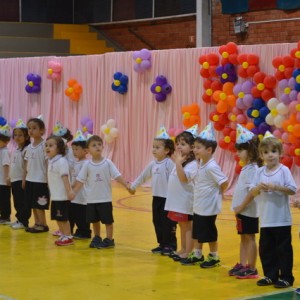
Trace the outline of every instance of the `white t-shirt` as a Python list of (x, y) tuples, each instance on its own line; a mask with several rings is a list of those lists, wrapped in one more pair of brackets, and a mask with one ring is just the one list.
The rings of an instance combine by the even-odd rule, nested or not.
[(0, 185), (7, 185), (6, 178), (4, 174), (4, 166), (9, 166), (10, 164), (10, 157), (9, 152), (7, 146), (0, 148), (0, 181)]
[[(243, 167), (240, 174), (234, 190), (232, 201), (232, 210), (236, 207), (242, 204), (247, 194), (249, 193), (250, 187), (254, 180), (256, 172), (258, 168), (256, 164), (254, 162)], [(247, 206), (240, 214), (245, 216), (252, 217), (258, 217), (258, 213), (256, 199), (253, 199)]]
[(99, 163), (95, 163), (91, 161), (85, 164), (84, 164), (77, 177), (77, 180), (85, 184), (87, 198), (87, 203), (103, 203), (112, 201), (112, 195), (111, 180), (121, 176), (121, 174), (114, 164), (108, 159), (104, 159)]
[(188, 180), (188, 183), (181, 183), (177, 175), (176, 167), (175, 165), (169, 177), (167, 197), (165, 206), (165, 210), (170, 211), (186, 214), (193, 215), (193, 197), (194, 185), (193, 180), (196, 174), (197, 170), (197, 163), (195, 160), (185, 165), (183, 169)]
[(27, 160), (27, 171), (26, 180), (32, 182), (46, 183), (47, 181), (47, 170), (46, 165), (47, 165), (45, 152), (44, 151), (44, 141), (41, 142), (41, 143), (36, 146), (32, 146), (32, 144), (29, 145), (26, 152), (25, 157), (26, 162)]
[[(86, 159), (78, 161), (74, 161), (73, 166), (70, 170), (71, 178), (71, 183), (73, 186), (75, 182), (78, 175), (84, 164), (88, 163), (88, 160)], [(83, 186), (76, 194), (75, 198), (72, 201), (72, 203), (80, 204), (85, 205), (87, 204), (85, 186)]]
[(174, 162), (168, 157), (161, 161), (154, 160), (148, 164), (141, 174), (137, 178), (132, 184), (131, 187), (134, 189), (145, 182), (149, 179), (152, 178), (151, 184), (152, 188), (152, 192), (153, 196), (161, 197), (166, 198), (167, 194), (168, 182), (170, 174), (174, 167)]
[[(285, 194), (280, 192), (274, 191), (265, 192), (261, 191), (261, 193), (256, 197), (259, 211), (260, 227), (269, 227), (290, 226), (292, 225), (292, 221), (289, 202), (289, 196)], [(253, 184), (253, 187), (257, 186), (260, 183), (270, 183), (286, 187), (295, 192), (296, 192), (297, 188), (296, 184), (289, 169), (285, 165), (280, 164), (278, 168), (272, 172), (268, 171), (266, 166), (262, 167), (257, 170)]]
[(62, 176), (67, 175), (69, 179), (69, 167), (67, 159), (61, 155), (57, 155), (51, 159), (48, 160), (48, 183), (50, 192), (51, 200), (54, 201), (64, 201), (68, 200), (67, 195), (64, 184), (62, 178)]
[(27, 146), (22, 150), (19, 148), (15, 149), (12, 154), (11, 158), (10, 173), (10, 178), (11, 182), (22, 181), (25, 173), (25, 162), (24, 158), (26, 153), (27, 147)]
[(210, 216), (219, 214), (221, 210), (222, 204), (222, 195), (220, 187), (221, 184), (227, 181), (226, 175), (221, 171), (220, 167), (212, 157), (210, 160), (203, 165), (202, 165), (201, 161), (198, 169), (197, 174), (195, 178), (194, 197), (194, 203), (193, 210), (197, 215), (206, 216)]

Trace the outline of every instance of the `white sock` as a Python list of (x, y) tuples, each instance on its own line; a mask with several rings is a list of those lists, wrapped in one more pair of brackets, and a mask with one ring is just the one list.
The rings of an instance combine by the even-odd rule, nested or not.
[(218, 252), (210, 252), (210, 253), (213, 257), (217, 257), (218, 256)]
[(194, 256), (195, 256), (199, 258), (203, 257), (202, 256), (202, 249), (194, 249), (193, 252), (194, 252)]

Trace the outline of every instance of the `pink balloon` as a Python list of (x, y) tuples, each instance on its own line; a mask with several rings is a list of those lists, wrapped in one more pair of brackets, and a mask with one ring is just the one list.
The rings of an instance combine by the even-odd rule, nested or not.
[(247, 119), (245, 115), (244, 114), (240, 114), (236, 117), (238, 118), (236, 119), (239, 124), (243, 124), (247, 123)]
[(253, 102), (253, 96), (250, 94), (246, 94), (243, 99), (243, 102), (246, 107), (247, 108), (251, 107)]
[(281, 140), (282, 138), (283, 142), (287, 143), (289, 140), (289, 134), (287, 132), (283, 132), (282, 137), (281, 135)]
[(283, 150), (284, 154), (289, 155), (290, 147), (288, 144), (284, 143), (283, 146)]
[(242, 110), (245, 110), (247, 108), (244, 103), (243, 100), (244, 99), (238, 98), (236, 102), (236, 107)]
[(297, 101), (292, 101), (289, 105), (289, 110), (293, 113), (297, 112), (296, 111), (296, 105), (300, 103)]
[(282, 133), (279, 129), (275, 129), (273, 132), (273, 134), (276, 138), (281, 139), (282, 135)]
[(175, 130), (177, 129), (173, 128), (169, 128), (169, 130), (167, 132), (169, 136), (175, 136)]

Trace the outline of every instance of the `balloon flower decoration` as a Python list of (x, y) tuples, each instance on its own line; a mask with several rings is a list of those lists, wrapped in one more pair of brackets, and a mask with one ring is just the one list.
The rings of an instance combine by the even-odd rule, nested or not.
[(199, 105), (196, 103), (194, 103), (189, 106), (184, 106), (181, 108), (183, 120), (183, 125), (187, 128), (189, 128), (196, 124), (200, 125), (200, 118), (199, 114), (200, 110)]
[(104, 139), (107, 143), (111, 143), (119, 136), (119, 132), (117, 128), (116, 127), (116, 123), (114, 119), (109, 119), (106, 123), (101, 126), (101, 131), (104, 135)]
[(80, 122), (82, 127), (81, 130), (84, 136), (88, 136), (86, 135), (91, 134), (93, 133), (93, 121), (88, 117), (83, 117)]
[(59, 81), (61, 78), (62, 67), (60, 63), (58, 62), (53, 61), (49, 61), (48, 64), (48, 68), (47, 73), (48, 71), (47, 77), (48, 79), (53, 80)]
[(3, 125), (7, 124), (7, 121), (4, 117), (0, 116), (0, 126), (5, 126)]
[(29, 73), (26, 78), (28, 82), (25, 88), (26, 92), (29, 93), (39, 93), (41, 90), (41, 76), (37, 74)]
[(79, 101), (80, 97), (82, 93), (82, 86), (74, 79), (70, 79), (68, 82), (68, 87), (65, 91), (65, 95), (69, 97), (71, 100), (75, 101)]
[(135, 62), (134, 67), (133, 67), (136, 72), (140, 73), (151, 68), (151, 52), (147, 49), (143, 49), (139, 51), (134, 51), (132, 56)]
[(155, 98), (157, 101), (158, 102), (162, 102), (166, 100), (167, 94), (171, 93), (172, 89), (172, 87), (167, 81), (166, 77), (162, 75), (160, 75), (156, 77), (155, 81), (152, 85), (151, 87), (151, 91), (154, 95), (155, 93)]
[(120, 72), (116, 72), (113, 76), (114, 82), (113, 80), (112, 86), (112, 90), (121, 94), (125, 94), (127, 92), (128, 88), (127, 89), (128, 81), (128, 76)]

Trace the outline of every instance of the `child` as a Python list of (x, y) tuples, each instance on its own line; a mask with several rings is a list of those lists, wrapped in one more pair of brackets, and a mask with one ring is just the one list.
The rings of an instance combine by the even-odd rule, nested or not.
[(17, 149), (14, 150), (12, 154), (10, 170), (10, 178), (13, 198), (14, 206), (16, 211), (16, 215), (17, 221), (11, 224), (11, 228), (16, 229), (22, 229), (28, 227), (28, 212), (31, 208), (26, 207), (27, 202), (25, 200), (25, 179), (26, 173), (25, 166), (25, 162), (24, 158), (27, 150), (27, 147), (30, 143), (30, 138), (28, 134), (28, 130), (26, 126), (20, 118), (16, 124), (13, 130), (13, 138), (17, 145)]
[(282, 143), (267, 131), (259, 146), (259, 151), (265, 165), (258, 169), (254, 178), (254, 183), (251, 190), (252, 195), (256, 197), (259, 209), (260, 227), (259, 252), (265, 278), (260, 279), (257, 283), (258, 286), (263, 286), (274, 285), (275, 288), (284, 288), (292, 286), (294, 281), (294, 277), (292, 272), (293, 264), (293, 251), (291, 239), (291, 228), (292, 222), (289, 201), (289, 195), (294, 195), (297, 188), (294, 180), (289, 169), (280, 163), (280, 157), (282, 153)]
[[(40, 117), (29, 119), (27, 123), (28, 131), (29, 135), (32, 139), (32, 143), (28, 146), (25, 157), (27, 174), (26, 173), (25, 192), (25, 198), (29, 205), (33, 210), (34, 219), (35, 223), (33, 227), (26, 228), (26, 231), (32, 233), (41, 233), (50, 231), (47, 225), (46, 220), (45, 210), (49, 209), (49, 191), (47, 183), (47, 178), (46, 159), (44, 149), (44, 141), (42, 137), (45, 132), (45, 124)], [(30, 217), (31, 213), (30, 211), (27, 217), (26, 215), (27, 223)]]
[[(103, 141), (99, 136), (94, 135), (87, 139), (87, 146), (89, 153), (92, 157), (91, 161), (90, 161), (83, 166), (78, 175), (74, 188), (75, 194), (85, 183), (87, 202), (87, 222), (93, 224), (93, 231), (95, 235), (90, 244), (90, 248), (110, 248), (116, 246), (113, 237), (113, 216), (111, 179), (114, 179), (123, 185), (127, 190), (127, 184), (114, 164), (108, 159), (102, 157), (103, 147)], [(102, 239), (100, 233), (100, 220), (106, 227), (106, 238)]]
[(167, 211), (164, 210), (166, 199), (168, 182), (170, 174), (174, 166), (174, 164), (170, 157), (174, 152), (174, 143), (171, 139), (163, 126), (153, 142), (152, 152), (155, 159), (151, 162), (131, 185), (131, 189), (135, 192), (136, 187), (137, 187), (145, 182), (152, 177), (152, 192), (153, 196), (152, 205), (152, 218), (155, 230), (157, 241), (159, 245), (158, 247), (151, 249), (152, 253), (159, 253), (164, 254), (176, 249), (177, 245), (176, 234), (176, 222), (170, 220), (167, 216)]
[(236, 132), (236, 141), (235, 148), (240, 159), (245, 165), (242, 169), (235, 187), (232, 200), (232, 208), (236, 214), (236, 224), (238, 233), (240, 236), (240, 262), (235, 265), (229, 272), (229, 276), (235, 276), (240, 279), (254, 278), (258, 278), (258, 275), (256, 267), (257, 249), (255, 238), (255, 234), (258, 233), (258, 215), (256, 201), (252, 201), (253, 197), (249, 197), (248, 195), (251, 182), (253, 182), (257, 168), (261, 166), (262, 162), (259, 156), (258, 148), (259, 140), (254, 134), (245, 128), (238, 124)]
[(73, 244), (73, 239), (72, 239), (69, 221), (69, 212), (70, 200), (74, 198), (75, 195), (71, 188), (69, 176), (68, 160), (64, 157), (66, 148), (62, 137), (51, 136), (47, 138), (45, 145), (45, 151), (48, 158), (48, 180), (51, 196), (51, 219), (56, 221), (62, 235), (54, 242), (58, 246), (68, 246)]
[[(228, 185), (227, 177), (223, 173), (213, 157), (217, 144), (214, 133), (213, 128), (210, 122), (195, 140), (194, 147), (194, 152), (196, 159), (200, 160), (197, 175), (195, 179), (194, 198), (194, 202), (193, 209), (194, 213), (193, 220), (193, 237), (195, 245), (194, 256), (198, 257), (201, 261), (200, 266), (202, 268), (210, 268), (220, 265), (220, 259), (218, 255), (218, 231), (215, 223), (218, 214), (220, 213), (222, 204), (222, 196)], [(205, 261), (202, 252), (203, 243), (208, 243), (210, 251)]]
[(180, 228), (181, 244), (181, 249), (176, 252), (170, 253), (170, 257), (177, 261), (184, 261), (187, 257), (192, 248), (192, 236), (191, 232), (192, 228), (192, 218), (193, 196), (193, 182), (192, 182), (197, 170), (197, 163), (194, 156), (193, 151), (194, 136), (197, 132), (197, 124), (191, 128), (175, 137), (176, 150), (174, 156), (175, 166), (172, 171), (169, 178), (167, 197), (165, 208), (168, 212), (168, 217), (173, 221), (178, 222)]
[(1, 194), (0, 201), (0, 224), (5, 225), (10, 225), (11, 204), (10, 199), (10, 194), (11, 190), (9, 178), (9, 171), (10, 159), (9, 152), (7, 148), (7, 144), (9, 143), (10, 139), (10, 128), (7, 123), (6, 125), (0, 127), (0, 196)]
[[(73, 234), (73, 239), (87, 239), (91, 238), (91, 234), (90, 225), (86, 220), (86, 208), (87, 204), (85, 190), (84, 188), (80, 189), (75, 198), (71, 201), (70, 210), (70, 220), (71, 232), (72, 234), (75, 224), (77, 227), (75, 234)], [(86, 159), (87, 151), (86, 143), (86, 139), (80, 130), (78, 130), (72, 143), (73, 156), (77, 159), (71, 169), (71, 181), (72, 185), (75, 184), (78, 175), (83, 166), (88, 160)]]

